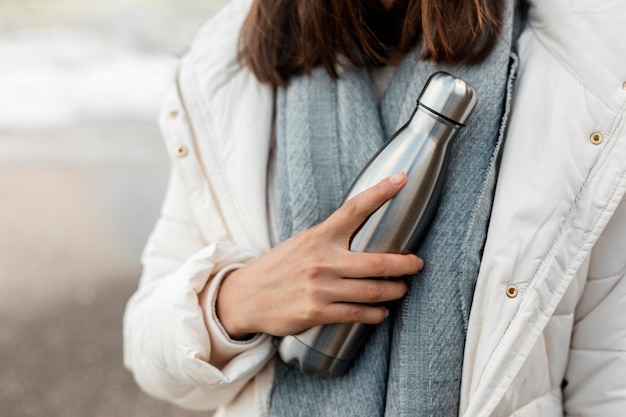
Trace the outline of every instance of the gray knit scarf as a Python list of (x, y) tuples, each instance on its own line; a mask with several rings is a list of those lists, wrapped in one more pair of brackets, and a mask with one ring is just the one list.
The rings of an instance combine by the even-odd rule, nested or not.
[(389, 319), (377, 326), (351, 370), (344, 376), (329, 380), (310, 377), (279, 361), (269, 404), (269, 415), (286, 417), (303, 416), (424, 416), (449, 417), (458, 415), (463, 354), (470, 308), (479, 267), (493, 198), (499, 150), (508, 113), (508, 103), (516, 62), (512, 53), (513, 12), (511, 4), (507, 6), (503, 36), (490, 56), (479, 65), (441, 66), (418, 60), (419, 50), (407, 55), (396, 71), (379, 107), (372, 92), (368, 70), (342, 69), (339, 80), (332, 80), (323, 69), (316, 69), (312, 74), (295, 78), (288, 87), (277, 91), (276, 136), (275, 214), (280, 241), (326, 219), (339, 205), (356, 176), (387, 138), (408, 119), (415, 106), (415, 101), (430, 74), (438, 70), (444, 70), (465, 80), (476, 88), (479, 99), (476, 109), (451, 146), (448, 173), (439, 210), (426, 238), (417, 252), (425, 261), (425, 268), (415, 277), (408, 280), (409, 290)]

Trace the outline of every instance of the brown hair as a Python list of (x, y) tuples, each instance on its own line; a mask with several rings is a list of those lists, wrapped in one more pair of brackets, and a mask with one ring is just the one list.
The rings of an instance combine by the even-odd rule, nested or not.
[(421, 42), (423, 51), (421, 58), (443, 64), (456, 63), (477, 63), (491, 51), (501, 31), (503, 0), (396, 0), (390, 8), (385, 8), (379, 0), (254, 0), (240, 36), (240, 57), (243, 63), (249, 66), (260, 81), (285, 86), (290, 76), (307, 73), (316, 65), (323, 65), (332, 77), (337, 78), (335, 67), (338, 55), (343, 55), (356, 66), (388, 64), (397, 54), (404, 54)]

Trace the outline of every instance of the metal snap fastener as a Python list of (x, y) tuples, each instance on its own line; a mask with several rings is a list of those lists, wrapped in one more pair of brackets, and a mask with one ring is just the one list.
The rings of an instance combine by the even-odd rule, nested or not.
[(188, 153), (188, 148), (182, 145), (180, 145), (175, 148), (175, 155), (178, 157), (185, 157)]
[(598, 132), (595, 132), (591, 134), (590, 139), (591, 143), (595, 145), (599, 145), (600, 144), (603, 142), (603, 136), (602, 134)]
[(625, 90), (626, 90), (626, 80), (622, 85), (622, 89)]
[(180, 112), (176, 109), (174, 109), (169, 111), (168, 116), (169, 119), (174, 119), (178, 117), (179, 113)]
[(514, 285), (509, 285), (506, 290), (506, 293), (507, 297), (512, 298), (516, 298), (518, 294), (518, 288)]

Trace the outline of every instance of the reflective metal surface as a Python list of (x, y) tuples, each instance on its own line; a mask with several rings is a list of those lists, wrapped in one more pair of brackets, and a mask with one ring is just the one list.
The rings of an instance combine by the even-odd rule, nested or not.
[(468, 84), (462, 80), (443, 72), (439, 72), (432, 75), (423, 90), (418, 99), (420, 103), (435, 111), (460, 124), (464, 124), (476, 104), (477, 98), (476, 90)]
[[(402, 171), (408, 175), (408, 182), (398, 195), (384, 204), (370, 216), (353, 237), (350, 246), (351, 251), (368, 252), (406, 253), (414, 251), (423, 238), (438, 207), (446, 170), (448, 145), (474, 108), (477, 99), (475, 90), (465, 82), (446, 73), (439, 72), (432, 75), (418, 99), (418, 104), (409, 122), (398, 131), (372, 159), (357, 179), (345, 199), (349, 199), (394, 173)], [(359, 324), (330, 324), (312, 328), (297, 335), (284, 337), (279, 344), (279, 354), (284, 361), (296, 365), (304, 374), (332, 377), (345, 373), (363, 345), (371, 329), (371, 325)]]

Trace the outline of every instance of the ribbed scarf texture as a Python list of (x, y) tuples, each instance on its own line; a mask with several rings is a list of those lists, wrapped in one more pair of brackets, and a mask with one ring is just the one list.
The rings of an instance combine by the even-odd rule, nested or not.
[(342, 68), (339, 80), (332, 80), (323, 68), (316, 69), (311, 74), (294, 78), (288, 86), (277, 90), (274, 195), (278, 234), (281, 241), (326, 219), (340, 204), (359, 172), (392, 133), (407, 121), (415, 106), (415, 101), (429, 76), (435, 71), (444, 70), (470, 83), (478, 91), (478, 103), (473, 113), (451, 145), (448, 172), (439, 209), (426, 238), (416, 253), (425, 260), (424, 270), (408, 280), (409, 290), (389, 318), (377, 326), (350, 371), (344, 376), (328, 380), (303, 375), (296, 369), (278, 361), (269, 407), (269, 415), (286, 417), (307, 416), (420, 416), (449, 417), (458, 415), (463, 355), (470, 308), (481, 259), (494, 192), (499, 151), (508, 114), (508, 104), (516, 63), (512, 49), (514, 8), (508, 1), (502, 38), (487, 59), (478, 65), (441, 66), (419, 60), (418, 49), (407, 55), (396, 71), (379, 106), (376, 102), (367, 69)]

